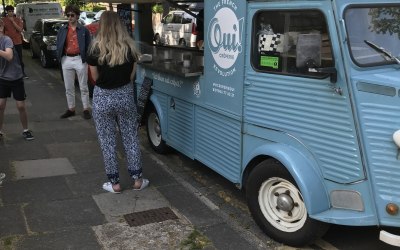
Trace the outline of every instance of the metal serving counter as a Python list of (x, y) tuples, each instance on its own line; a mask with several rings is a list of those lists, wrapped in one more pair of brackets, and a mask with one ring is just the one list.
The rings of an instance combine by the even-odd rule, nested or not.
[(142, 54), (141, 60), (137, 63), (144, 67), (145, 67), (159, 71), (184, 77), (190, 77), (199, 76), (203, 74), (204, 66), (204, 60), (203, 51), (192, 49), (188, 49), (176, 47), (154, 46), (140, 46), (140, 50)]

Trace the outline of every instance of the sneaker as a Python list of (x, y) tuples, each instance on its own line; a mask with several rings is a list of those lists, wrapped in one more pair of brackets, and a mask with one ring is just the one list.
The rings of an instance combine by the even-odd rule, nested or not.
[(26, 131), (25, 130), (22, 134), (25, 139), (25, 140), (30, 141), (30, 140), (34, 140), (34, 138), (31, 131), (29, 130)]
[(88, 110), (84, 110), (83, 113), (83, 118), (89, 120), (87, 119), (91, 119), (91, 115), (89, 111)]
[(62, 114), (60, 118), (62, 118), (62, 119), (70, 117), (75, 115), (75, 111), (72, 111), (68, 109), (63, 115)]
[(29, 78), (24, 72), (23, 74), (23, 78), (25, 79), (29, 79)]

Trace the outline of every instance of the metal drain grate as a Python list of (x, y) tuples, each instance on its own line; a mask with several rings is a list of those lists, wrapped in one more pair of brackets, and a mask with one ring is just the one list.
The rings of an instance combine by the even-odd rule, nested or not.
[(126, 220), (130, 227), (137, 226), (139, 226), (156, 222), (159, 222), (172, 219), (178, 219), (178, 218), (171, 209), (167, 207), (162, 207), (164, 208), (153, 209), (124, 215), (125, 220)]

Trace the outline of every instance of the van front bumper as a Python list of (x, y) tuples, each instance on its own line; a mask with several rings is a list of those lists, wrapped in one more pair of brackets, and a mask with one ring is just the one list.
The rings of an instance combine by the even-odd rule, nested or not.
[(400, 247), (400, 236), (398, 235), (392, 234), (383, 230), (380, 231), (379, 239), (384, 242), (391, 245), (395, 246)]

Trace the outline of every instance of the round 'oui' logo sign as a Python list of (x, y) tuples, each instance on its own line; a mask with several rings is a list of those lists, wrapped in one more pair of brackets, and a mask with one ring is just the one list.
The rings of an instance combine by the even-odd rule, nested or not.
[(223, 7), (216, 12), (214, 17), (210, 20), (207, 37), (211, 52), (216, 64), (221, 68), (226, 70), (232, 67), (235, 63), (238, 57), (238, 54), (242, 52), (242, 44), (243, 22), (243, 18), (239, 20), (238, 19), (235, 13), (232, 9), (227, 7)]

